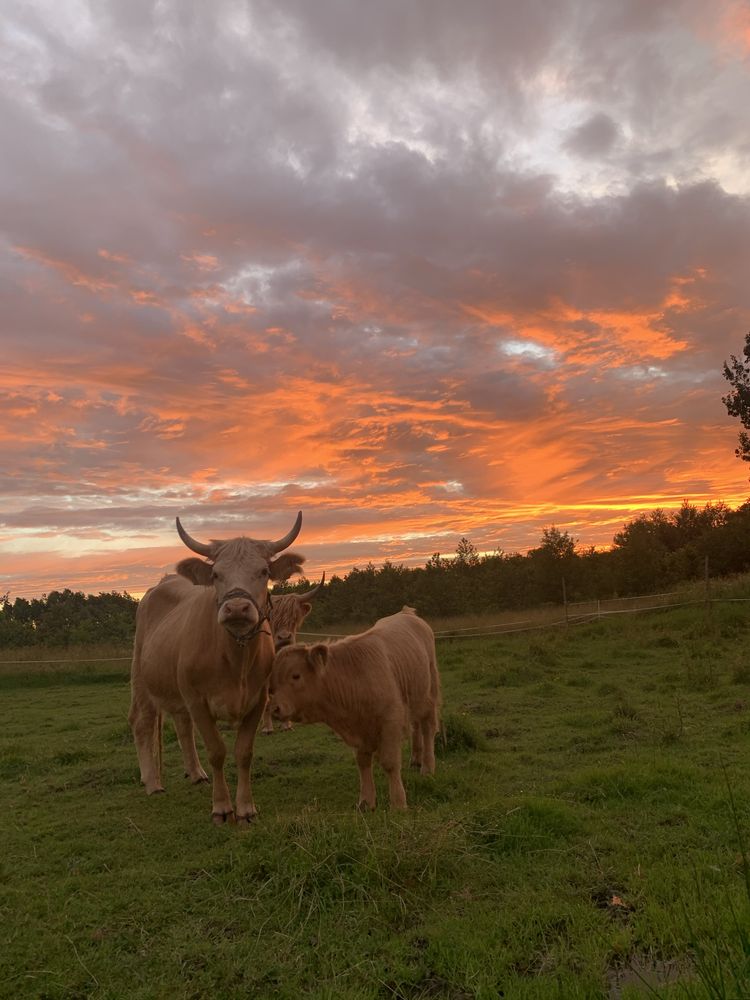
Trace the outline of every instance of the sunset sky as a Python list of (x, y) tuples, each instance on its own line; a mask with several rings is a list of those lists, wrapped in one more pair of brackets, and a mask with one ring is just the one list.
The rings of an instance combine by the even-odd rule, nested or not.
[(735, 506), (748, 498), (748, 466), (733, 457), (739, 426), (723, 408), (722, 362), (742, 349), (750, 315), (750, 6), (737, 0), (292, 0), (15, 0), (0, 13), (0, 283), (2, 290), (0, 592), (32, 597), (59, 588), (140, 593), (186, 553), (174, 530), (175, 514), (196, 537), (282, 536), (302, 509), (301, 550), (310, 579), (385, 558), (417, 565), (467, 535), (480, 551), (526, 551), (552, 523), (586, 544), (605, 545), (639, 511), (718, 499)]

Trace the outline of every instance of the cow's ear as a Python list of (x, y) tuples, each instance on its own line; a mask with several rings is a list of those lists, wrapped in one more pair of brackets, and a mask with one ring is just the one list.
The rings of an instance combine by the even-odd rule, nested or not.
[(191, 581), (194, 585), (209, 586), (212, 584), (212, 564), (206, 562), (197, 558), (187, 558), (179, 562), (176, 567), (177, 573)]
[(299, 610), (302, 615), (307, 616), (312, 609), (312, 604), (308, 602), (299, 602)]
[(281, 581), (288, 579), (292, 574), (300, 572), (306, 557), (298, 553), (290, 552), (285, 552), (276, 559), (269, 562), (270, 577), (274, 580)]
[(322, 673), (326, 667), (328, 659), (328, 646), (325, 644), (316, 644), (309, 649), (308, 656), (308, 661), (315, 673)]

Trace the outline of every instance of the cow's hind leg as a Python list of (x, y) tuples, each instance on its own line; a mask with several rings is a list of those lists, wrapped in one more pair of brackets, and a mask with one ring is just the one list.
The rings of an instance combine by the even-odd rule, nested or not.
[(433, 712), (427, 717), (421, 721), (420, 726), (422, 737), (422, 757), (420, 774), (431, 775), (435, 773), (435, 751), (434, 747), (437, 728), (437, 724), (436, 713)]
[(407, 807), (405, 791), (401, 776), (401, 756), (402, 728), (400, 724), (385, 726), (382, 731), (379, 753), (380, 763), (387, 776), (389, 784), (389, 795), (391, 808), (403, 809)]
[(361, 811), (374, 810), (376, 806), (376, 793), (373, 775), (373, 753), (368, 751), (361, 750), (357, 750), (355, 754), (360, 776), (360, 787), (358, 807)]
[(190, 704), (190, 713), (200, 733), (205, 745), (212, 770), (212, 819), (215, 825), (220, 825), (226, 822), (234, 822), (235, 818), (229, 790), (224, 773), (224, 764), (226, 756), (226, 746), (213, 718), (205, 704), (200, 702)]
[(137, 752), (142, 782), (148, 795), (164, 791), (161, 779), (161, 741), (162, 719), (161, 713), (147, 696), (133, 699), (129, 716), (129, 721), (132, 730)]
[(208, 776), (201, 764), (196, 750), (193, 721), (186, 708), (173, 713), (173, 719), (184, 762), (185, 774), (195, 784), (208, 781)]
[(411, 748), (410, 767), (418, 770), (422, 768), (423, 764), (423, 734), (421, 726), (419, 722), (413, 721), (411, 725)]
[(256, 817), (258, 812), (253, 800), (250, 775), (250, 770), (253, 757), (254, 741), (258, 726), (266, 704), (262, 696), (260, 702), (251, 709), (242, 721), (238, 730), (235, 746), (235, 756), (237, 767), (236, 813), (238, 823), (242, 825), (249, 825)]
[(268, 701), (266, 703), (263, 714), (262, 731), (263, 735), (272, 735), (274, 732), (273, 718), (271, 712)]

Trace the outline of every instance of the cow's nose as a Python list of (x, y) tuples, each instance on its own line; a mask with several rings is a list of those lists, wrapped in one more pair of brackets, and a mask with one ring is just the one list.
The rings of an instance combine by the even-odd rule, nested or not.
[(252, 602), (245, 598), (233, 598), (224, 602), (221, 608), (220, 615), (220, 621), (224, 622), (233, 621), (243, 621), (253, 623), (258, 620), (257, 612)]
[(277, 647), (279, 647), (291, 644), (292, 638), (292, 634), (288, 631), (281, 631), (276, 633), (276, 643)]

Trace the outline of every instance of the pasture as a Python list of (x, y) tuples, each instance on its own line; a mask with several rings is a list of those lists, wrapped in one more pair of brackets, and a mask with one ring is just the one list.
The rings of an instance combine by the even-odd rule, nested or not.
[(126, 720), (129, 698), (127, 663), (0, 666), (2, 811), (0, 815), (3, 946), (0, 950), (0, 996), (11, 998), (320, 998), (428, 1000), (750, 996), (750, 884), (743, 841), (750, 826), (750, 666), (747, 655), (750, 604), (724, 604), (622, 617), (552, 630), (438, 644), (447, 732), (434, 779), (404, 772), (410, 811), (390, 813), (382, 774), (376, 773), (380, 806), (373, 815), (356, 813), (357, 775), (351, 752), (322, 726), (257, 738), (253, 774), (260, 819), (249, 832), (210, 824), (210, 788), (186, 783), (171, 726), (165, 728), (165, 796), (145, 797)]

